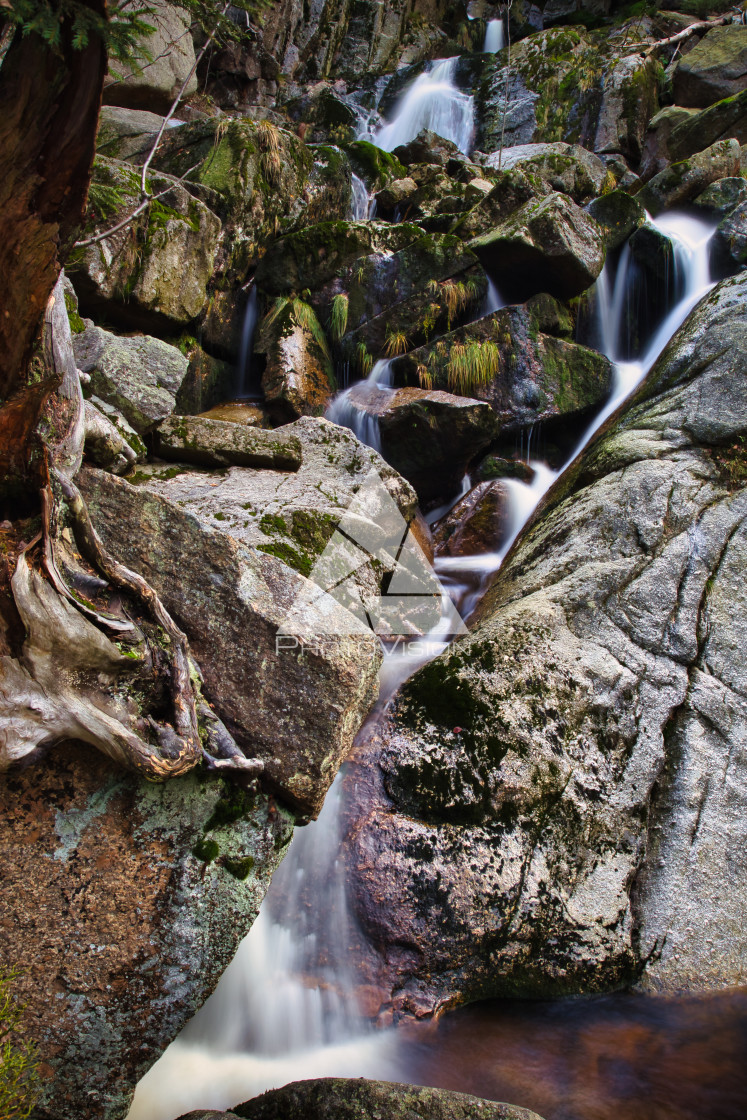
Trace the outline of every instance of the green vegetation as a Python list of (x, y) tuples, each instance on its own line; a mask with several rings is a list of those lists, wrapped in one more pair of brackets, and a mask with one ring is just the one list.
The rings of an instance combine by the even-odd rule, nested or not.
[(481, 342), (456, 343), (452, 346), (447, 364), (447, 377), (449, 390), (457, 394), (469, 396), (476, 390), (487, 385), (500, 370), (500, 351), (498, 345), (490, 340)]
[(363, 377), (367, 377), (373, 367), (373, 358), (366, 346), (365, 342), (361, 341), (357, 344), (355, 354), (354, 363), (359, 373)]
[(387, 330), (384, 352), (389, 359), (403, 354), (407, 352), (408, 344), (407, 334), (403, 331), (396, 331)]
[(14, 984), (21, 974), (17, 969), (0, 969), (0, 1117), (4, 1120), (24, 1120), (29, 1116), (36, 1104), (40, 1095), (39, 1060), (34, 1044), (23, 1038), (21, 1032), (21, 1020), (23, 1009), (13, 992)]
[(346, 332), (348, 320), (349, 298), (347, 294), (342, 293), (335, 296), (332, 304), (330, 324), (330, 331), (333, 341), (339, 342)]

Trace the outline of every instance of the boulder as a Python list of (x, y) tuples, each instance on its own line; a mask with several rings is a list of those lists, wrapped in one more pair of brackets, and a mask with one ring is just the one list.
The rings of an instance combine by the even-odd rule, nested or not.
[(254, 347), (254, 362), (263, 364), (261, 381), (265, 404), (269, 413), (280, 422), (289, 422), (303, 415), (322, 415), (331, 402), (334, 386), (334, 377), (329, 347), (325, 334), (312, 308), (299, 299), (281, 299), (262, 322)]
[(601, 153), (621, 153), (637, 165), (641, 157), (647, 126), (657, 107), (658, 63), (654, 56), (642, 57), (638, 53), (618, 59), (605, 73), (602, 86), (601, 101), (593, 144), (594, 151)]
[(360, 1079), (323, 1078), (292, 1083), (280, 1089), (272, 1090), (225, 1113), (205, 1112), (190, 1113), (184, 1120), (231, 1120), (242, 1118), (246, 1120), (358, 1120), (362, 1116), (374, 1116), (379, 1120), (542, 1120), (535, 1113), (520, 1107), (484, 1100), (470, 1095), (434, 1088)]
[[(206, 285), (213, 274), (221, 227), (219, 218), (170, 177), (153, 173), (147, 177), (148, 188), (156, 198), (151, 206), (117, 232), (100, 241), (73, 251), (66, 267), (75, 284), (83, 314), (95, 314), (122, 325), (136, 329), (178, 330), (198, 318), (207, 301)], [(140, 173), (131, 166), (99, 155), (95, 161), (89, 201), (89, 216), (81, 239), (105, 232), (134, 212), (140, 201)]]
[(300, 441), (283, 430), (273, 432), (212, 417), (190, 416), (171, 416), (158, 426), (156, 442), (157, 452), (162, 458), (212, 467), (240, 466), (272, 469), (280, 471), (294, 471), (300, 467), (302, 459)]
[(231, 401), (216, 405), (203, 414), (208, 418), (229, 421), (236, 424), (241, 424), (253, 427), (269, 427), (268, 417), (265, 411), (255, 403), (248, 401)]
[(239, 390), (236, 365), (212, 356), (205, 351), (194, 338), (188, 337), (180, 340), (180, 347), (189, 360), (187, 371), (176, 396), (176, 411), (181, 414), (194, 415), (206, 411), (216, 404), (231, 398)]
[(375, 197), (377, 212), (383, 215), (390, 215), (415, 195), (418, 189), (417, 183), (411, 178), (407, 177), (401, 179), (393, 180), (385, 187), (378, 191)]
[(719, 141), (707, 149), (687, 159), (673, 164), (660, 172), (645, 185), (636, 197), (639, 203), (655, 217), (664, 210), (691, 200), (703, 192), (706, 187), (721, 178), (740, 175), (740, 146), (737, 140)]
[(87, 460), (115, 474), (126, 474), (135, 463), (138, 457), (134, 450), (112, 422), (90, 401), (85, 401), (84, 408), (85, 436), (85, 456)]
[(485, 160), (486, 166), (496, 169), (500, 158), (501, 169), (506, 171), (518, 167), (528, 176), (537, 176), (546, 181), (553, 190), (569, 195), (576, 202), (581, 203), (587, 201), (598, 193), (606, 177), (606, 167), (600, 158), (578, 145), (557, 142), (526, 144), (505, 148), (502, 153), (494, 153)]
[[(310, 574), (316, 549), (321, 554), (351, 494), (353, 476), (345, 471), (341, 486), (333, 489), (333, 478), (344, 474), (338, 466), (328, 476), (330, 499), (316, 491), (327, 452), (337, 442), (332, 428), (326, 444), (316, 444), (317, 461), (298, 474), (236, 468), (219, 477), (176, 468), (148, 477), (137, 487), (104, 472), (85, 468), (79, 482), (95, 524), (106, 546), (125, 564), (142, 574), (162, 597), (168, 610), (187, 634), (204, 678), (206, 694), (238, 742), (264, 761), (268, 785), (306, 816), (318, 813), (325, 794), (375, 694), (379, 654), (375, 638), (356, 619), (287, 564), (294, 560)], [(283, 643), (277, 636), (297, 602), (307, 603), (302, 619), (303, 636)], [(402, 480), (395, 480), (394, 492), (406, 495), (414, 513), (414, 498)], [(381, 460), (361, 449), (360, 468)], [(303, 545), (288, 539), (290, 530), (307, 542)], [(296, 508), (284, 502), (296, 489)]]
[(741, 204), (747, 201), (747, 181), (741, 176), (722, 178), (713, 183), (700, 195), (694, 201), (694, 205), (706, 212), (722, 219), (727, 216)]
[(449, 160), (460, 157), (462, 153), (456, 144), (428, 129), (422, 129), (414, 139), (405, 144), (395, 148), (392, 154), (406, 167), (416, 164), (437, 165), (445, 167)]
[[(435, 343), (419, 348), (396, 361), (397, 377), (413, 382), (424, 368), (436, 388), (467, 392), (474, 398), (488, 402), (493, 409), (501, 438), (513, 440), (520, 431), (537, 423), (566, 422), (601, 404), (609, 394), (612, 378), (611, 366), (607, 358), (595, 351), (547, 332), (557, 332), (559, 307), (548, 297), (549, 308), (540, 303), (507, 307), (452, 332)], [(477, 371), (459, 390), (461, 367)]]
[(747, 201), (741, 203), (722, 220), (715, 233), (711, 245), (712, 258), (717, 267), (727, 272), (733, 271), (735, 267), (744, 267), (747, 262)]
[(692, 117), (698, 115), (696, 109), (687, 109), (680, 106), (667, 106), (653, 116), (649, 124), (644, 141), (640, 167), (641, 178), (646, 181), (666, 168), (671, 161), (669, 150), (669, 140), (675, 128)]
[(605, 256), (604, 236), (598, 224), (564, 195), (554, 192), (546, 198), (530, 201), (493, 230), (468, 242), (468, 246), (478, 257), (504, 297), (512, 302), (523, 300), (541, 290), (565, 299), (581, 293), (592, 284), (602, 270)]
[(520, 167), (499, 172), (494, 168), (491, 173), (494, 184), (490, 192), (482, 198), (477, 200), (463, 216), (458, 216), (450, 225), (450, 231), (467, 240), (478, 236), (487, 234), (527, 202), (546, 195), (550, 192), (548, 184), (537, 176), (526, 174)]
[(67, 744), (54, 747), (37, 765), (0, 773), (2, 876), (0, 880), (0, 910), (11, 918), (0, 924), (0, 958), (20, 971), (24, 1039), (36, 1042), (41, 1063), (42, 1097), (35, 1110), (37, 1117), (74, 1117), (84, 1120), (120, 1120), (126, 1115), (137, 1082), (208, 998), (258, 913), (259, 905), (292, 833), (292, 817), (264, 794), (248, 795), (229, 782), (198, 771), (162, 784), (151, 783), (119, 767), (91, 746)]
[(747, 143), (747, 87), (741, 93), (716, 103), (698, 113), (692, 114), (674, 126), (671, 132), (668, 143), (668, 152), (671, 159), (676, 161), (684, 159), (710, 146), (718, 141), (734, 138), (741, 144)]
[(283, 110), (292, 121), (307, 126), (304, 137), (308, 143), (332, 141), (337, 144), (355, 140), (355, 136), (360, 124), (359, 113), (349, 104), (326, 82), (319, 82), (305, 88), (302, 94), (284, 103)]
[(74, 336), (74, 350), (78, 367), (90, 376), (90, 388), (95, 395), (120, 411), (131, 426), (140, 435), (150, 431), (175, 410), (176, 397), (186, 376), (189, 361), (181, 351), (159, 339), (147, 336), (120, 337), (91, 324), (84, 332)]
[(112, 58), (103, 97), (105, 104), (162, 113), (168, 112), (185, 82), (183, 97), (189, 97), (197, 91), (197, 78), (194, 72), (195, 56), (189, 17), (185, 10), (165, 0), (152, 0), (146, 20), (155, 30), (151, 33), (142, 37), (139, 44), (144, 57), (142, 65), (124, 63)]
[(489, 405), (483, 402), (437, 390), (433, 391), (411, 388), (384, 390), (367, 382), (350, 389), (349, 402), (358, 411), (371, 418), (378, 427), (382, 454), (388, 463), (414, 486), (422, 503), (433, 503), (437, 499), (457, 492), (469, 462), (490, 443), (496, 432), (495, 420)]
[(509, 508), (510, 498), (508, 490), (501, 481), (483, 481), (467, 493), (435, 526), (433, 531), (435, 554), (453, 557), (484, 554), (496, 551), (504, 541), (510, 524)]
[(154, 142), (164, 119), (161, 115), (142, 110), (103, 105), (100, 114), (96, 142), (97, 152), (104, 156), (124, 161), (142, 162), (147, 156)]
[(619, 189), (592, 200), (587, 207), (587, 211), (602, 228), (608, 252), (618, 248), (629, 238), (631, 234), (645, 222), (645, 211), (636, 198)]
[(638, 392), (549, 494), (517, 542), (478, 611), (470, 635), (408, 680), (377, 740), (346, 774), (350, 826), (345, 857), (354, 910), (370, 946), (362, 976), (394, 992), (389, 1009), (423, 1015), (456, 1002), (496, 996), (543, 996), (611, 989), (635, 983), (654, 990), (704, 989), (746, 983), (747, 937), (743, 924), (747, 838), (747, 779), (744, 640), (747, 618), (743, 581), (747, 516), (747, 273), (721, 282), (681, 327)]
[(690, 108), (705, 108), (720, 100), (736, 95), (747, 87), (747, 28), (737, 23), (713, 28), (679, 62), (674, 73), (673, 90), (676, 104)]
[(364, 181), (370, 189), (379, 189), (392, 179), (400, 179), (406, 177), (407, 170), (394, 155), (381, 149), (369, 141), (359, 140), (344, 146), (354, 170)]

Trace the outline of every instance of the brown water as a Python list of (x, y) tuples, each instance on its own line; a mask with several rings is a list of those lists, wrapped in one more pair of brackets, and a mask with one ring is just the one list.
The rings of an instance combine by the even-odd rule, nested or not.
[(744, 1120), (747, 1116), (747, 987), (699, 998), (689, 997), (668, 998), (626, 994), (552, 1002), (490, 1001), (459, 1010), (430, 1025), (419, 1025), (397, 1055), (408, 1080), (518, 1104), (536, 1111), (547, 1120)]

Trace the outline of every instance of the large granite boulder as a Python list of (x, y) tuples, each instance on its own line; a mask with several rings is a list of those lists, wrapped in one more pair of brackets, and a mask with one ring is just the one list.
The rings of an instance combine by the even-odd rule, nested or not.
[(698, 110), (669, 105), (663, 108), (651, 118), (644, 141), (640, 164), (640, 175), (645, 182), (666, 168), (671, 161), (669, 145), (671, 135), (679, 125), (698, 115)]
[(722, 178), (737, 176), (740, 172), (740, 146), (738, 140), (731, 139), (719, 142), (689, 158), (670, 165), (653, 177), (636, 196), (639, 203), (655, 217), (664, 210), (692, 200), (712, 183)]
[(257, 914), (259, 905), (292, 833), (292, 817), (264, 794), (249, 795), (228, 782), (198, 771), (159, 785), (125, 772), (93, 747), (69, 744), (58, 746), (34, 766), (0, 774), (0, 794), (4, 808), (0, 821), (0, 909), (7, 919), (0, 924), (0, 959), (20, 970), (19, 988), (24, 1006), (22, 1025), (26, 1039), (38, 1044), (43, 1095), (33, 1114), (41, 1120), (124, 1120), (137, 1082), (211, 993)]
[(360, 1079), (323, 1078), (296, 1082), (276, 1090), (272, 1090), (225, 1113), (199, 1111), (188, 1114), (183, 1120), (304, 1120), (358, 1120), (362, 1116), (371, 1116), (381, 1120), (541, 1120), (536, 1113), (520, 1107), (481, 1099), (470, 1095), (434, 1088)]
[(747, 200), (735, 208), (720, 222), (712, 241), (712, 259), (717, 267), (728, 272), (733, 271), (735, 267), (743, 267), (747, 262)]
[(594, 220), (563, 194), (553, 193), (544, 198), (528, 202), (493, 230), (467, 243), (469, 247), (481, 261), (505, 298), (517, 302), (542, 291), (567, 299), (579, 294), (591, 285), (602, 270), (605, 257), (604, 237), (600, 228)]
[(142, 36), (138, 42), (143, 56), (131, 64), (112, 59), (104, 91), (105, 104), (162, 113), (167, 113), (184, 84), (183, 96), (188, 97), (197, 91), (197, 79), (194, 71), (195, 55), (188, 11), (166, 0), (152, 0), (144, 21), (153, 27), (153, 32)]
[(634, 54), (617, 59), (604, 74), (599, 112), (593, 144), (594, 151), (601, 153), (620, 153), (637, 165), (641, 156), (647, 126), (657, 107), (658, 72), (656, 58)]
[(739, 93), (747, 87), (747, 28), (737, 24), (729, 24), (711, 29), (679, 62), (674, 73), (673, 86), (674, 97), (678, 105), (693, 108), (705, 108), (716, 102)]
[(130, 109), (122, 107), (103, 105), (100, 113), (96, 141), (97, 152), (101, 155), (124, 161), (144, 160), (152, 148), (164, 119), (161, 115), (143, 110)]
[(90, 324), (83, 332), (72, 336), (77, 367), (90, 376), (90, 391), (99, 398), (120, 411), (137, 434), (147, 433), (175, 411), (176, 400), (188, 371), (189, 359), (177, 348), (157, 338), (146, 336), (120, 337)]
[(747, 849), (745, 663), (742, 655), (747, 619), (742, 573), (747, 553), (747, 299), (747, 273), (723, 282), (703, 300), (678, 332), (631, 403), (609, 424), (547, 498), (520, 538), (483, 602), (472, 633), (409, 680), (369, 752), (347, 774), (350, 820), (346, 856), (354, 906), (369, 945), (365, 979), (394, 993), (388, 1009), (425, 1015), (446, 1004), (489, 996), (534, 996), (609, 989), (633, 983), (660, 990), (745, 984), (747, 947), (742, 919)]
[(233, 466), (244, 466), (289, 471), (298, 470), (302, 462), (301, 444), (295, 437), (282, 430), (274, 432), (241, 422), (237, 423), (211, 416), (171, 416), (158, 427), (156, 444), (158, 453), (161, 457), (181, 462), (221, 468)]
[(741, 144), (747, 143), (747, 88), (740, 93), (720, 101), (698, 113), (692, 114), (675, 125), (671, 132), (668, 142), (668, 153), (671, 159), (677, 161), (688, 157), (710, 146), (718, 141), (734, 138)]
[[(207, 303), (206, 286), (214, 271), (221, 227), (220, 220), (209, 208), (168, 175), (150, 173), (146, 185), (155, 198), (151, 206), (106, 238), (73, 251), (66, 268), (74, 281), (83, 313), (105, 317), (108, 321), (136, 329), (178, 331), (198, 317)], [(89, 203), (89, 217), (81, 239), (113, 229), (136, 210), (141, 200), (140, 172), (130, 165), (99, 155), (95, 161)]]
[(518, 167), (529, 176), (537, 176), (546, 181), (553, 190), (567, 194), (576, 202), (581, 203), (587, 201), (598, 193), (605, 179), (606, 169), (602, 159), (578, 145), (558, 142), (524, 144), (506, 148), (500, 153), (493, 153), (485, 160), (486, 166), (496, 169), (500, 160), (501, 169), (505, 171)]

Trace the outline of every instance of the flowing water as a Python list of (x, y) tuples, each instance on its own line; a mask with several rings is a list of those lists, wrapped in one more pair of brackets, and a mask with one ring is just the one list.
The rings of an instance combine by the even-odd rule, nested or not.
[(249, 291), (244, 317), (237, 369), (237, 398), (244, 399), (254, 394), (251, 382), (251, 371), (253, 344), (258, 317), (258, 298), (256, 286), (253, 282)]
[(351, 184), (352, 193), (351, 204), (351, 218), (355, 221), (361, 221), (373, 218), (376, 205), (375, 201), (371, 196), (364, 182), (353, 172)]
[(483, 48), (483, 53), (496, 53), (505, 47), (505, 36), (503, 20), (498, 18), (497, 20), (492, 20), (487, 23), (486, 32)]
[(470, 150), (474, 129), (474, 98), (459, 90), (454, 81), (458, 59), (452, 58), (433, 63), (405, 92), (396, 108), (393, 120), (383, 126), (373, 138), (373, 142), (385, 151), (391, 151), (415, 138), (424, 128), (452, 142), (466, 155)]
[[(257, 920), (210, 1000), (139, 1085), (129, 1120), (170, 1120), (193, 1108), (223, 1108), (293, 1080), (323, 1076), (365, 1076), (441, 1086), (533, 1107), (549, 1120), (734, 1120), (747, 1114), (747, 993), (740, 991), (674, 1000), (628, 995), (538, 1003), (496, 1001), (461, 1009), (436, 1023), (406, 1024), (376, 1032), (359, 1010), (355, 996), (355, 969), (347, 947), (353, 920), (348, 909), (340, 850), (341, 778), (337, 776), (318, 821), (296, 831), (288, 854), (273, 880)], [(713, 227), (701, 219), (669, 214), (653, 223), (674, 245), (677, 298), (635, 360), (630, 360), (620, 327), (632, 273), (629, 256), (624, 249), (615, 268), (607, 268), (596, 285), (597, 325), (602, 348), (614, 364), (612, 396), (580, 439), (571, 460), (645, 376), (677, 328), (710, 287), (707, 244)], [(509, 528), (500, 546), (488, 555), (437, 560), (436, 573), (466, 619), (536, 505), (560, 473), (537, 461), (531, 483), (506, 480), (510, 496)], [(448, 643), (435, 629), (419, 661), (386, 651), (377, 714), (406, 677)], [(390, 392), (391, 364), (380, 362), (367, 381)], [(356, 412), (357, 433), (375, 446), (378, 433), (365, 430)], [(349, 394), (342, 393), (333, 406), (343, 420)]]

